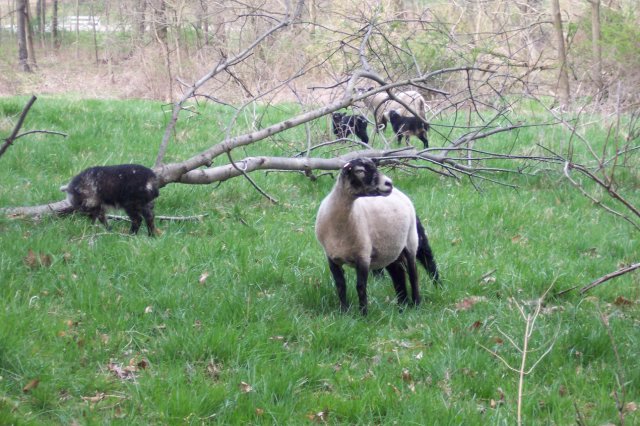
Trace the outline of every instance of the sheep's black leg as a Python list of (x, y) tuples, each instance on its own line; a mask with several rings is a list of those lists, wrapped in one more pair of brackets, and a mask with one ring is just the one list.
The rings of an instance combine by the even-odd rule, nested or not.
[(154, 236), (155, 234), (154, 216), (153, 209), (153, 203), (149, 203), (144, 207), (141, 212), (146, 224), (149, 236)]
[(407, 272), (409, 276), (409, 280), (411, 287), (414, 306), (418, 306), (421, 301), (418, 277), (416, 263), (416, 259), (414, 255), (409, 254), (406, 248), (403, 251), (403, 253), (407, 268)]
[(130, 234), (137, 234), (142, 222), (142, 216), (137, 208), (130, 206), (126, 206), (125, 210), (131, 221)]
[(398, 304), (403, 305), (407, 304), (408, 300), (407, 293), (405, 272), (400, 259), (399, 259), (387, 266), (386, 268), (391, 278), (396, 292)]
[(356, 288), (359, 299), (359, 304), (360, 310), (362, 315), (368, 315), (367, 282), (369, 270), (368, 264), (364, 264), (360, 262), (356, 262), (356, 269), (357, 281)]
[(107, 230), (111, 229), (108, 223), (105, 210), (102, 208), (92, 211), (90, 214), (93, 222), (94, 224), (97, 218), (103, 225), (104, 225)]
[(336, 287), (342, 310), (344, 311), (348, 310), (348, 306), (346, 296), (346, 285), (344, 273), (342, 266), (335, 263), (332, 259), (328, 258), (328, 262), (330, 270), (332, 274)]
[(418, 133), (418, 138), (423, 142), (425, 150), (427, 147), (428, 149), (428, 139), (427, 139), (425, 134), (424, 133), (420, 133), (419, 135)]

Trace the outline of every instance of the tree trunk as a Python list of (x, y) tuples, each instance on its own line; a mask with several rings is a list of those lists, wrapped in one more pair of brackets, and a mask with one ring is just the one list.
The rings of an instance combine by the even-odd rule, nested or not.
[(51, 24), (52, 38), (53, 48), (57, 50), (60, 46), (60, 38), (58, 28), (58, 0), (53, 0), (52, 19)]
[(140, 42), (144, 40), (146, 26), (145, 11), (146, 13), (147, 1), (145, 0), (140, 0), (135, 7), (135, 14), (134, 21), (132, 24), (136, 30), (136, 39)]
[(18, 43), (18, 53), (19, 65), (24, 72), (30, 72), (32, 71), (29, 65), (28, 60), (27, 35), (27, 14), (26, 10), (27, 4), (26, 0), (17, 0), (16, 2)]
[(42, 47), (44, 47), (44, 32), (45, 0), (36, 0), (36, 24), (40, 41)]
[(80, 13), (79, 4), (79, 0), (75, 0), (76, 20), (76, 29), (75, 27), (76, 35), (76, 46), (75, 53), (76, 59), (79, 59), (79, 50), (80, 46), (79, 37), (79, 17)]
[(153, 5), (153, 25), (156, 37), (158, 41), (166, 46), (168, 42), (168, 26), (166, 12), (166, 5), (164, 0), (157, 0)]
[(32, 69), (37, 67), (36, 59), (35, 55), (34, 42), (33, 43), (34, 38), (33, 29), (31, 23), (32, 22), (30, 8), (28, 0), (25, 0), (26, 34), (27, 44), (28, 60), (29, 64)]
[(599, 92), (603, 89), (602, 72), (602, 66), (601, 43), (600, 36), (601, 32), (600, 23), (600, 0), (589, 0), (591, 5), (592, 25), (592, 43), (593, 65), (593, 73), (592, 78)]
[(559, 72), (556, 98), (562, 107), (569, 105), (570, 95), (566, 53), (559, 0), (552, 0), (552, 12), (554, 29), (556, 36), (556, 47), (557, 51)]
[(200, 9), (199, 26), (202, 32), (202, 36), (204, 40), (204, 45), (209, 45), (209, 27), (208, 6), (206, 0), (200, 0)]

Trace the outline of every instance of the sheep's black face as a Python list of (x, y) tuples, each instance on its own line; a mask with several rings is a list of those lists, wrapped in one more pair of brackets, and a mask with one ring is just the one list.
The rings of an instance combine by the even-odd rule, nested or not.
[(368, 196), (387, 196), (392, 192), (393, 188), (391, 179), (379, 172), (375, 164), (371, 159), (365, 158), (360, 158), (348, 162), (343, 168), (341, 175), (346, 181), (352, 194), (357, 197)]

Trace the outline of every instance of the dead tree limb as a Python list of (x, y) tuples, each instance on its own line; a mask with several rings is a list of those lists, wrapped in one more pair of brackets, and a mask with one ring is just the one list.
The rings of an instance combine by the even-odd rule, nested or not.
[(580, 289), (580, 294), (583, 294), (595, 287), (603, 283), (612, 279), (633, 271), (640, 268), (640, 263), (637, 263), (621, 268), (615, 271), (605, 275), (595, 280), (589, 284)]
[(18, 133), (25, 119), (28, 112), (33, 104), (37, 98), (33, 95), (23, 109), (15, 126), (10, 136), (6, 138), (4, 143), (0, 148), (0, 158), (6, 151), (18, 137)]

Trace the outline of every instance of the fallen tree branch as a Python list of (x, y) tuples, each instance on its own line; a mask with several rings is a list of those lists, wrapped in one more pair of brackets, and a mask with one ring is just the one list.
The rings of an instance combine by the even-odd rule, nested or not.
[[(458, 172), (469, 177), (474, 177), (487, 180), (499, 184), (505, 184), (482, 174), (497, 173), (522, 173), (523, 170), (463, 165), (444, 155), (438, 155), (434, 153), (440, 151), (450, 152), (451, 148), (436, 148), (418, 151), (414, 146), (382, 150), (372, 149), (353, 151), (332, 158), (306, 157), (271, 157), (265, 156), (247, 157), (230, 164), (187, 171), (183, 171), (174, 183), (191, 184), (210, 184), (216, 182), (221, 182), (259, 170), (272, 171), (301, 171), (307, 174), (314, 170), (338, 170), (347, 162), (357, 157), (377, 158), (388, 164), (403, 164), (411, 166), (409, 162), (424, 162), (446, 169), (449, 173)], [(50, 203), (42, 206), (24, 207), (15, 207), (0, 209), (0, 213), (10, 216), (41, 216), (47, 214), (67, 214), (72, 211), (71, 206), (65, 199), (56, 203)], [(510, 156), (502, 154), (496, 154), (496, 159), (508, 159), (516, 161), (556, 161), (552, 158), (517, 156)], [(161, 179), (167, 166), (154, 170)]]
[(640, 263), (637, 263), (621, 268), (613, 272), (609, 273), (585, 286), (580, 290), (580, 293), (583, 294), (595, 287), (603, 283), (612, 279), (633, 271), (640, 268)]
[(37, 206), (13, 207), (0, 209), (0, 212), (11, 218), (32, 217), (41, 217), (47, 215), (61, 215), (73, 213), (73, 208), (66, 198), (60, 201)]

